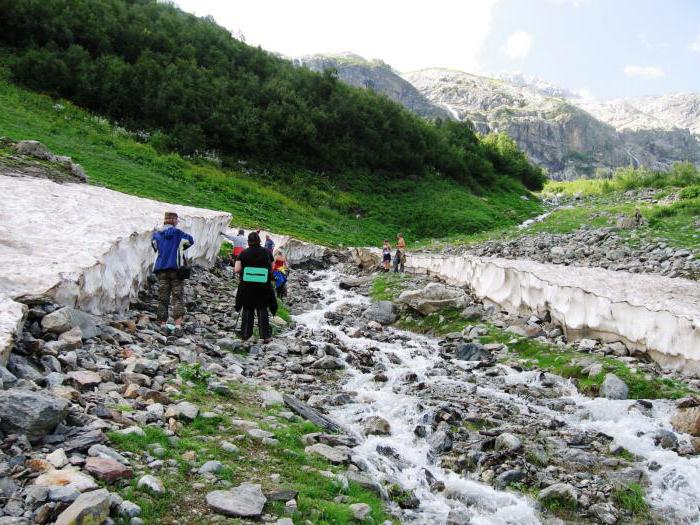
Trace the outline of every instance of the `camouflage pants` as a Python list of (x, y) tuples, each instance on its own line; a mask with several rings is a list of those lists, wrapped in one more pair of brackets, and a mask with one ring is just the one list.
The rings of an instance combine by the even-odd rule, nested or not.
[(157, 312), (158, 321), (165, 322), (168, 317), (168, 309), (172, 296), (173, 314), (174, 319), (184, 316), (185, 310), (183, 302), (184, 284), (184, 280), (178, 278), (177, 270), (165, 270), (157, 273), (158, 281), (159, 285), (158, 290), (158, 296), (159, 302)]

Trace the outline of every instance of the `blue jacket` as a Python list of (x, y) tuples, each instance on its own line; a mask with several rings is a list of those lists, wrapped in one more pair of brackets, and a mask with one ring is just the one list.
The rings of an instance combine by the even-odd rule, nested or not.
[(184, 250), (188, 249), (194, 242), (193, 237), (173, 226), (169, 225), (152, 234), (152, 247), (157, 253), (157, 257), (154, 266), (154, 272), (177, 269), (185, 265)]

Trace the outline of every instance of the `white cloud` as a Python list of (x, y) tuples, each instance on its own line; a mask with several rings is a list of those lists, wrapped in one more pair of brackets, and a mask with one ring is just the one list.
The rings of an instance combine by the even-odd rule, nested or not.
[(694, 42), (691, 43), (690, 48), (693, 52), (700, 53), (700, 33), (699, 33), (696, 38)]
[(507, 39), (505, 44), (502, 49), (502, 50), (507, 57), (513, 60), (525, 58), (531, 51), (533, 43), (533, 38), (531, 34), (522, 31), (518, 31), (510, 34)]
[(225, 0), (174, 0), (179, 7), (200, 16), (212, 15), (217, 22), (235, 33), (239, 31), (244, 35), (247, 43), (290, 56), (299, 56), (318, 53), (337, 53), (349, 51), (369, 59), (380, 58), (401, 72), (430, 67), (448, 67), (470, 71), (481, 70), (478, 58), (491, 28), (495, 5), (502, 0), (433, 0), (428, 8), (423, 0), (361, 0), (334, 2), (326, 0), (259, 0), (248, 2)]
[(663, 70), (655, 66), (626, 65), (624, 68), (624, 74), (631, 77), (638, 77), (648, 79), (655, 79), (663, 77), (666, 75)]

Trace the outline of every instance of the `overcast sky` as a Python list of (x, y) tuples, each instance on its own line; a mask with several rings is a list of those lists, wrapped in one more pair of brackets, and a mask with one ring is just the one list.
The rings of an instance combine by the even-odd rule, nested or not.
[(444, 67), (485, 74), (504, 71), (517, 71), (538, 76), (547, 81), (600, 98), (610, 98), (685, 91), (700, 91), (700, 0), (355, 0), (351, 1), (315, 0), (175, 0), (176, 5), (199, 16), (212, 15), (217, 22), (235, 33), (242, 33), (248, 43), (291, 56), (350, 51), (368, 58), (380, 58), (402, 72), (429, 67)]

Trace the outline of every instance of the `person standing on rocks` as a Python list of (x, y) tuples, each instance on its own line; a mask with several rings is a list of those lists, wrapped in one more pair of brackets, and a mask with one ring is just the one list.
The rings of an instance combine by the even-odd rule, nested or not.
[(177, 334), (182, 332), (182, 324), (185, 312), (183, 299), (184, 289), (184, 280), (189, 277), (189, 269), (184, 252), (195, 243), (192, 236), (177, 228), (178, 216), (175, 212), (166, 212), (163, 227), (152, 234), (151, 244), (157, 255), (154, 267), (154, 272), (159, 280), (158, 295), (159, 302), (157, 312), (157, 318), (162, 328), (166, 328), (169, 307), (171, 300), (173, 307), (173, 316), (175, 324), (174, 330)]
[(404, 267), (406, 259), (405, 250), (406, 245), (402, 233), (397, 233), (397, 249), (394, 258), (394, 273), (404, 272)]
[(245, 233), (243, 229), (238, 229), (237, 235), (233, 236), (223, 233), (221, 235), (231, 242), (233, 246), (230, 259), (231, 265), (234, 265), (239, 255), (245, 250), (246, 246), (246, 240)]
[(259, 335), (265, 345), (270, 342), (272, 334), (268, 311), (275, 315), (278, 307), (273, 285), (273, 276), (271, 258), (269, 253), (261, 244), (260, 236), (253, 231), (248, 237), (248, 248), (241, 253), (235, 265), (235, 272), (241, 275), (241, 282), (237, 290), (235, 308), (242, 315), (241, 338), (245, 341), (252, 336), (256, 313), (258, 318)]
[(275, 244), (270, 235), (266, 235), (265, 245), (265, 249), (272, 255), (273, 255), (275, 246)]
[(384, 271), (387, 272), (390, 270), (391, 256), (391, 248), (388, 239), (385, 239), (383, 244), (382, 253), (382, 262)]

